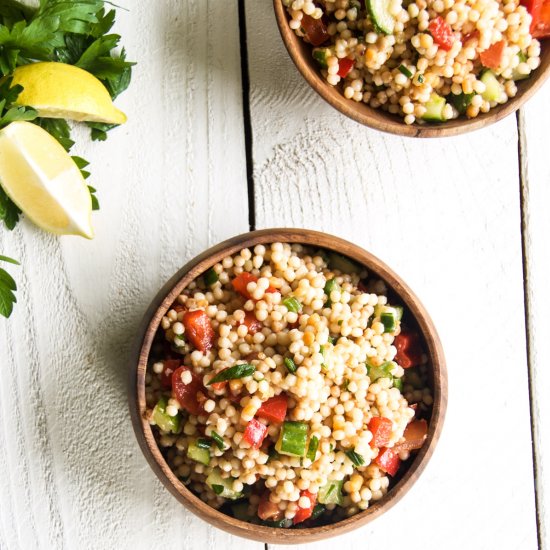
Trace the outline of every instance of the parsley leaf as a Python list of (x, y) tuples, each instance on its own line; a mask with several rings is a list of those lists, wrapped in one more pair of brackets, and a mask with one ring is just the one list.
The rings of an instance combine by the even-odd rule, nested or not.
[[(13, 310), (13, 304), (17, 301), (14, 293), (17, 289), (17, 286), (13, 278), (4, 269), (0, 268), (0, 314), (6, 318), (10, 316)], [(11, 263), (17, 265), (20, 263), (11, 258), (0, 255), (0, 261)]]
[(21, 211), (11, 200), (7, 195), (4, 190), (0, 186), (0, 220), (3, 221), (7, 229), (13, 230), (18, 222), (20, 217)]
[(66, 120), (62, 119), (39, 118), (34, 122), (44, 129), (59, 141), (66, 151), (70, 151), (75, 142), (71, 138), (71, 131), (69, 125)]

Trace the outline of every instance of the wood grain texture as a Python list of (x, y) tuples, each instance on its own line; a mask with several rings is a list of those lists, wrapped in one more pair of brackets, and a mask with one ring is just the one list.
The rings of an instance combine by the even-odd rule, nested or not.
[(550, 48), (543, 40), (540, 66), (531, 78), (518, 83), (518, 92), (514, 98), (484, 114), (472, 119), (461, 117), (442, 124), (418, 124), (406, 125), (401, 118), (363, 104), (345, 99), (338, 88), (328, 85), (320, 73), (318, 64), (313, 58), (311, 53), (312, 47), (304, 42), (288, 25), (288, 13), (281, 0), (273, 0), (273, 4), (277, 23), (285, 46), (297, 68), (312, 88), (332, 106), (355, 121), (375, 129), (393, 134), (411, 137), (429, 137), (433, 138), (457, 135), (486, 127), (508, 116), (515, 111), (541, 87), (550, 74)]
[[(469, 135), (428, 142), (384, 135), (358, 125), (337, 113), (319, 98), (296, 71), (283, 46), (277, 29), (270, 0), (247, 3), (257, 226), (304, 226), (334, 233), (365, 247), (390, 265), (408, 282), (429, 310), (441, 336), (449, 368), (449, 405), (445, 427), (438, 447), (425, 473), (402, 501), (389, 512), (355, 533), (344, 536), (337, 542), (352, 549), (401, 549), (405, 547), (446, 550), (499, 548), (532, 550), (537, 546), (535, 522), (523, 298), (519, 189), (516, 124), (512, 117)], [(508, 447), (513, 433), (513, 457), (497, 451)], [(330, 548), (333, 542), (315, 544), (316, 549)]]
[(524, 210), (525, 252), (528, 315), (529, 349), (531, 372), (532, 405), (537, 474), (537, 495), (541, 541), (541, 549), (546, 550), (550, 548), (550, 405), (547, 394), (550, 383), (550, 372), (548, 368), (548, 357), (550, 357), (550, 322), (548, 318), (548, 307), (550, 303), (550, 261), (548, 243), (550, 232), (550, 220), (548, 213), (550, 202), (550, 166), (548, 162), (548, 142), (546, 138), (547, 131), (550, 126), (550, 113), (548, 109), (550, 98), (550, 84), (546, 84), (538, 95), (521, 111), (520, 126), (522, 130)]
[[(148, 461), (159, 478), (172, 494), (190, 510), (206, 521), (233, 534), (255, 540), (274, 543), (295, 544), (325, 539), (349, 532), (372, 521), (397, 503), (410, 489), (421, 474), (432, 455), (441, 433), (448, 399), (446, 365), (440, 341), (432, 321), (421, 303), (404, 282), (380, 260), (354, 244), (328, 234), (302, 229), (266, 229), (237, 236), (215, 246), (183, 266), (159, 292), (145, 314), (133, 349), (130, 356), (130, 374), (129, 399), (133, 425), (140, 445)], [(432, 390), (434, 401), (429, 423), (428, 437), (422, 448), (415, 456), (414, 460), (385, 498), (365, 511), (332, 525), (313, 528), (291, 529), (275, 529), (240, 521), (215, 510), (195, 496), (174, 474), (160, 451), (147, 418), (147, 409), (145, 393), (145, 377), (150, 358), (150, 350), (163, 318), (181, 293), (190, 283), (217, 263), (245, 248), (252, 249), (258, 244), (268, 244), (274, 242), (299, 243), (334, 251), (349, 257), (366, 268), (370, 273), (383, 280), (415, 320), (423, 339), (431, 368)]]
[(117, 26), (130, 57), (138, 60), (131, 89), (116, 102), (129, 116), (128, 124), (113, 132), (107, 143), (93, 144), (80, 140), (75, 152), (89, 159), (102, 208), (93, 218), (98, 235), (93, 242), (45, 235), (24, 221), (13, 233), (0, 232), (0, 250), (23, 261), (21, 268), (11, 269), (20, 284), (17, 307), (10, 321), (0, 321), (0, 369), (3, 379), (0, 389), (0, 548), (10, 550), (46, 549), (175, 548), (233, 548), (258, 550), (264, 546), (236, 539), (212, 528), (185, 510), (159, 483), (138, 449), (127, 411), (126, 373), (128, 348), (144, 310), (160, 286), (173, 271), (210, 244), (247, 229), (247, 213), (237, 1), (201, 0), (151, 2), (146, 0), (124, 1), (130, 12), (119, 10)]

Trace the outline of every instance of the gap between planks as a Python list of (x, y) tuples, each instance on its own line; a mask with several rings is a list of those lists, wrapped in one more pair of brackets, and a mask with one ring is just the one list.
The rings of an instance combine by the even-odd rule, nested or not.
[(516, 113), (516, 118), (518, 138), (518, 168), (520, 203), (521, 237), (523, 277), (525, 326), (528, 386), (529, 396), (531, 425), (533, 477), (534, 489), (538, 548), (542, 550), (542, 525), (540, 495), (538, 488), (540, 480), (538, 474), (539, 469), (536, 430), (537, 432), (534, 396), (536, 389), (534, 385), (534, 364), (530, 339), (530, 326), (531, 322), (529, 292), (530, 287), (528, 250), (528, 225), (526, 217), (526, 206), (528, 202), (529, 187), (527, 155), (527, 138), (523, 110), (519, 109)]

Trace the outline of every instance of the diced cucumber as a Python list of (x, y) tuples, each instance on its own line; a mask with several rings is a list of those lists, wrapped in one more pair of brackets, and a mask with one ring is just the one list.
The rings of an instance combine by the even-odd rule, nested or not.
[(463, 91), (461, 94), (455, 94), (451, 93), (447, 98), (451, 104), (455, 107), (460, 114), (464, 114), (466, 111), (476, 93), (465, 94)]
[(245, 500), (231, 505), (231, 510), (234, 517), (239, 520), (249, 522), (251, 518), (248, 512), (249, 505), (247, 501)]
[(342, 480), (328, 480), (326, 484), (319, 489), (318, 496), (318, 502), (322, 504), (331, 504), (342, 505), (343, 501), (342, 489), (344, 481)]
[(165, 432), (179, 433), (181, 426), (181, 417), (178, 413), (175, 417), (170, 416), (166, 413), (167, 399), (163, 397), (159, 401), (153, 410), (152, 419), (159, 428)]
[(388, 361), (379, 366), (367, 365), (367, 369), (369, 377), (372, 383), (380, 378), (388, 378), (393, 379), (393, 375), (394, 369), (398, 366), (394, 361)]
[(327, 62), (329, 51), (327, 48), (314, 48), (312, 52), (313, 57), (323, 69), (328, 67)]
[(422, 118), (424, 120), (430, 122), (442, 122), (446, 120), (444, 114), (444, 110), (446, 103), (445, 99), (434, 92), (431, 95), (429, 101), (425, 105), (426, 111)]
[(313, 462), (315, 461), (316, 455), (319, 445), (319, 440), (316, 436), (312, 436), (310, 439), (307, 453), (306, 457)]
[(232, 489), (233, 482), (236, 481), (232, 478), (222, 478), (221, 471), (216, 467), (208, 476), (206, 479), (206, 483), (217, 495), (230, 500), (235, 500), (243, 496), (242, 492), (237, 492)]
[(187, 452), (187, 456), (193, 460), (202, 464), (207, 465), (210, 463), (210, 453), (209, 449), (202, 448), (198, 446), (195, 441), (189, 445)]
[(381, 305), (376, 305), (374, 311), (375, 317), (378, 317), (384, 326), (384, 332), (392, 332), (396, 329), (398, 324), (401, 320), (403, 315), (403, 308), (399, 306)]
[(374, 25), (377, 30), (385, 34), (392, 34), (395, 26), (395, 18), (391, 15), (390, 10), (391, 0), (365, 0), (366, 4), (366, 7)]
[(283, 423), (278, 440), (276, 444), (275, 449), (281, 454), (304, 457), (306, 453), (308, 434), (308, 426), (306, 423), (291, 421), (287, 421)]
[(486, 88), (482, 95), (483, 98), (488, 101), (499, 101), (501, 97), (503, 90), (503, 86), (498, 80), (495, 74), (490, 70), (486, 70), (481, 76), (480, 80), (485, 84)]
[(348, 258), (342, 255), (330, 251), (328, 259), (328, 265), (331, 270), (338, 270), (343, 273), (347, 274), (360, 272), (361, 268), (354, 262)]

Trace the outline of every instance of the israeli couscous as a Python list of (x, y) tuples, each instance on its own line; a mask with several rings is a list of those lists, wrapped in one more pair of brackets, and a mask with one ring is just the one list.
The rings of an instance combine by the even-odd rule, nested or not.
[[(513, 97), (517, 94), (516, 82), (528, 77), (540, 64), (540, 43), (533, 35), (542, 37), (550, 32), (550, 24), (548, 29), (517, 0), (282, 0), (289, 14), (289, 25), (295, 33), (314, 46), (312, 53), (327, 84), (339, 87), (346, 98), (402, 117), (406, 124), (447, 121), (463, 115), (472, 119)], [(537, 1), (523, 0), (526, 5)]]
[(344, 256), (295, 244), (256, 245), (224, 259), (187, 286), (163, 318), (146, 377), (147, 416), (164, 456), (178, 478), (208, 504), (242, 520), (278, 527), (309, 526), (334, 522), (368, 508), (371, 503), (382, 499), (412, 451), (421, 448), (427, 436), (432, 401), (422, 340), (398, 302), (390, 300), (384, 282), (370, 279), (365, 271)]

